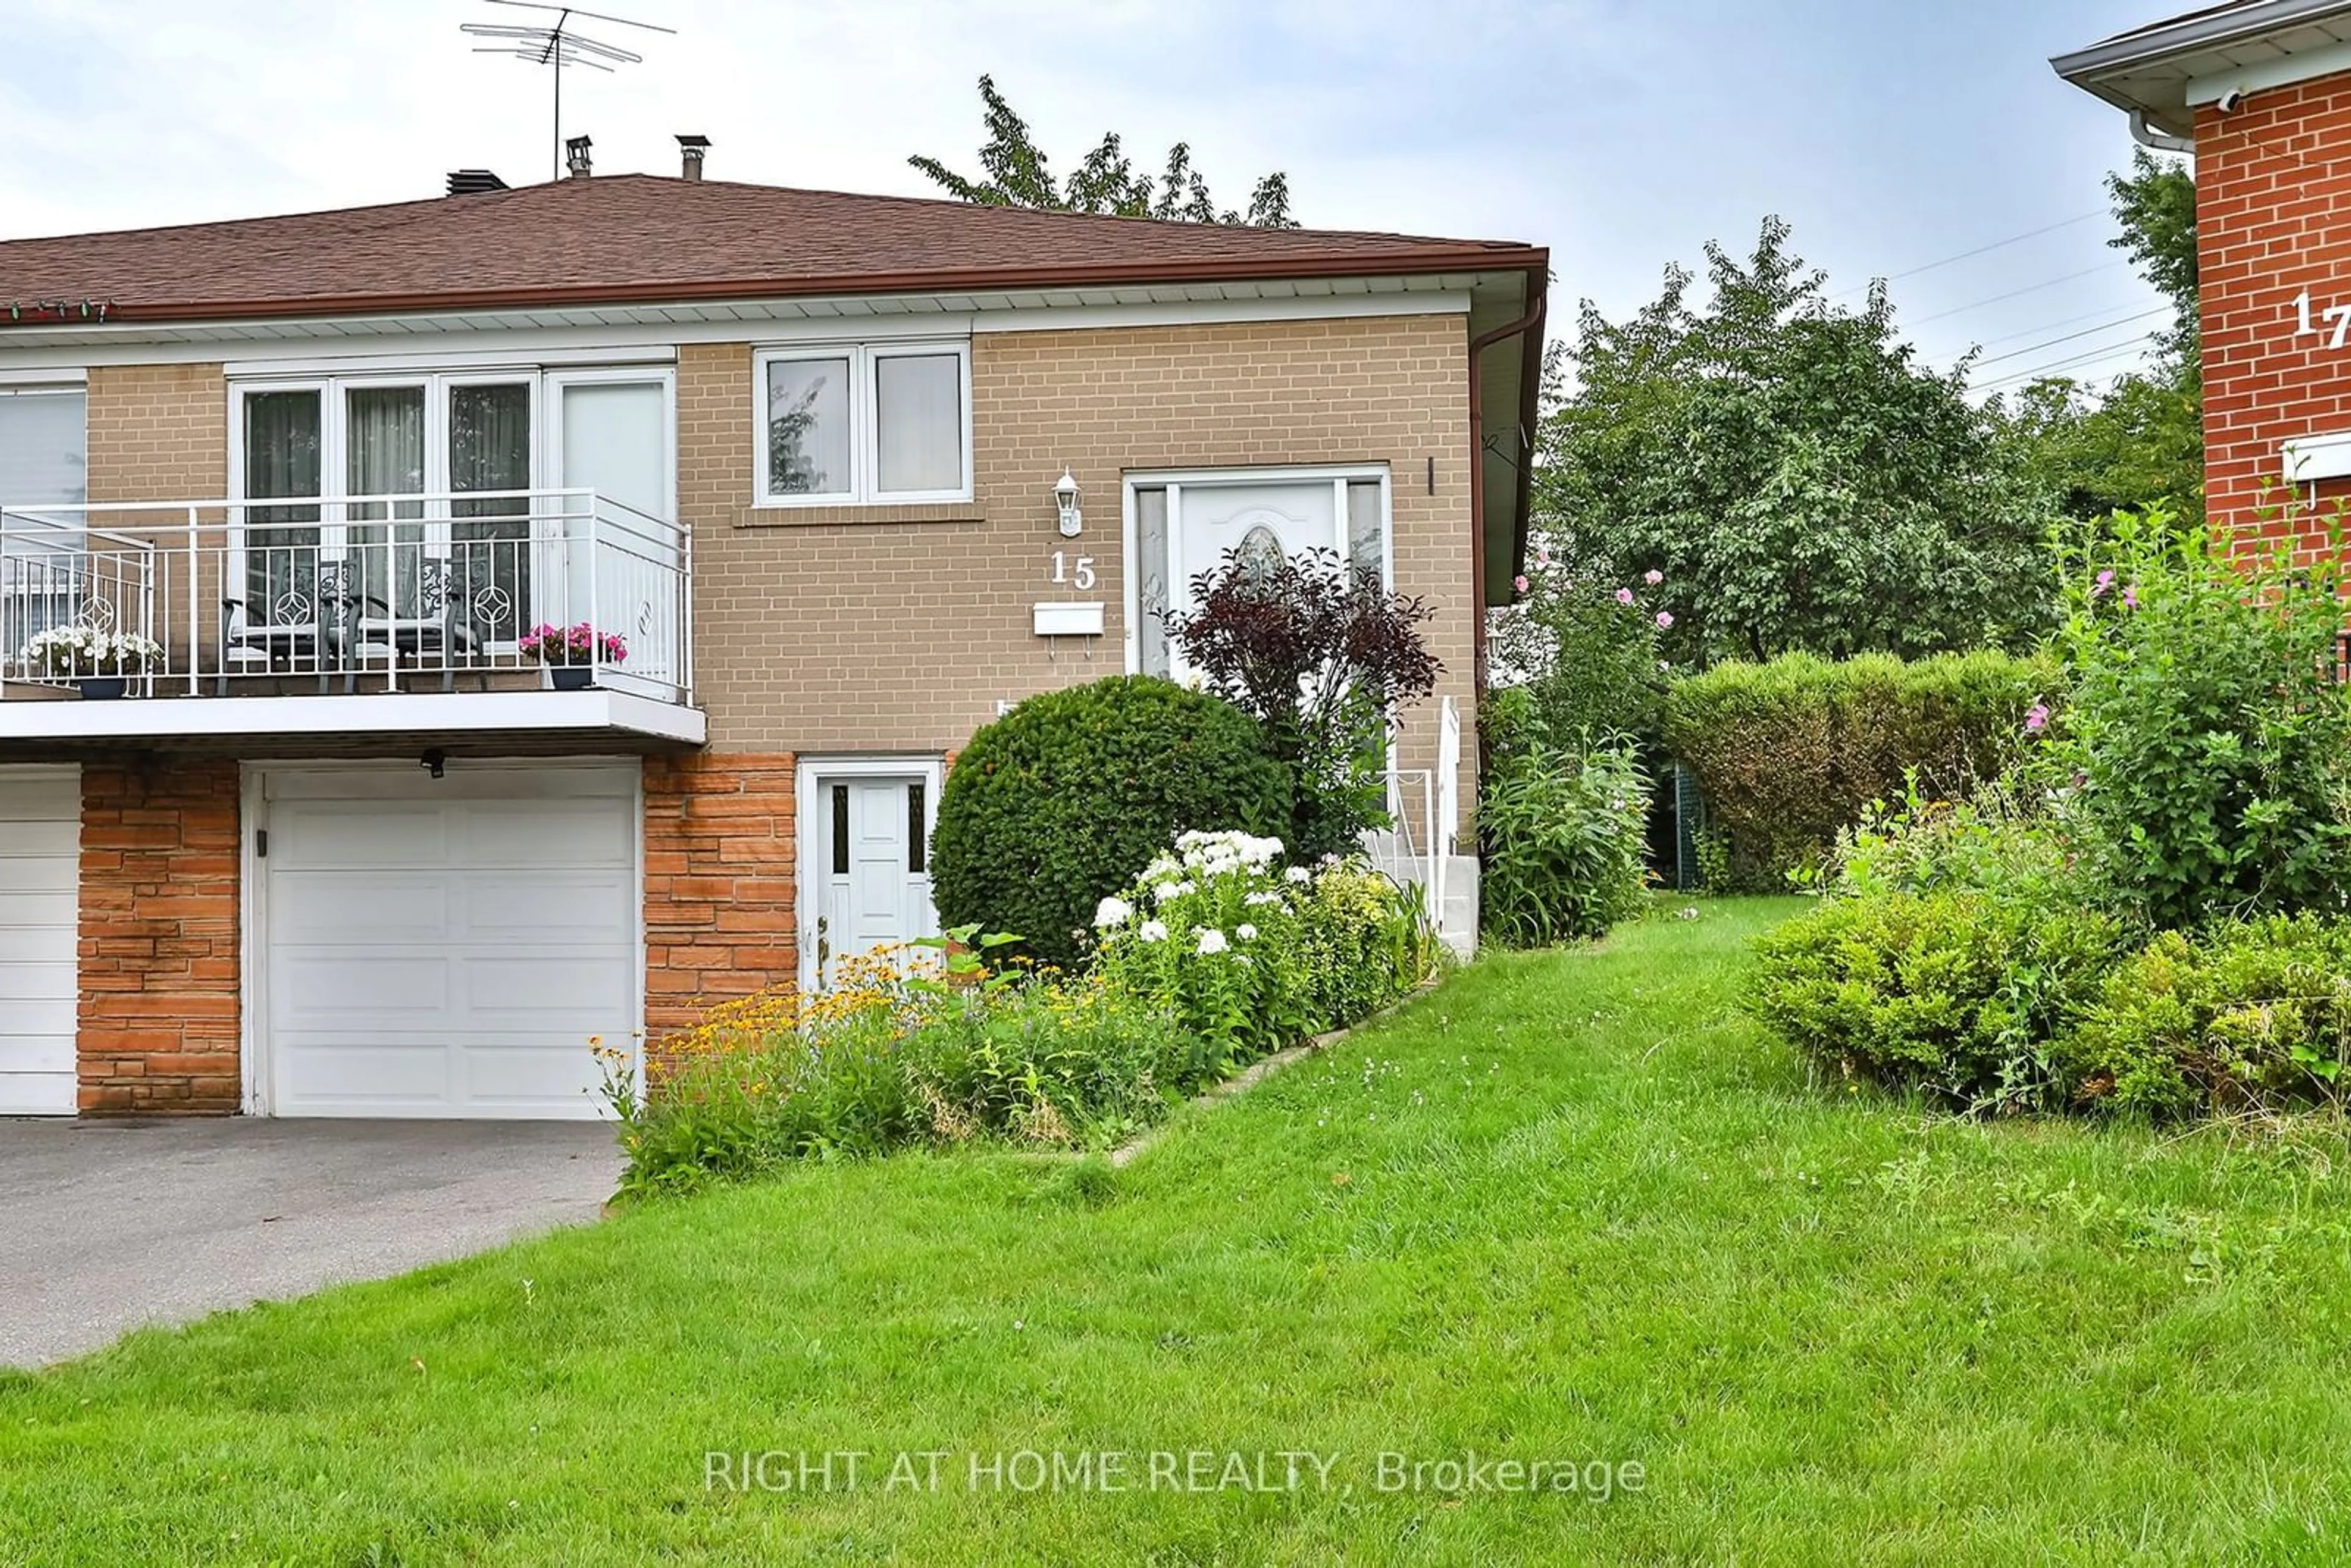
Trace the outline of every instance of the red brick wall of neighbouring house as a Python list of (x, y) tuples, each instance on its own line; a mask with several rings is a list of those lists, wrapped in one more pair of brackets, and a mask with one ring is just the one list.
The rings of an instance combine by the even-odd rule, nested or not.
[(234, 1113), (239, 1108), (239, 772), (235, 760), (173, 758), (128, 766), (91, 765), (84, 767), (79, 925), (78, 1102), (83, 1113)]
[(647, 1030), (654, 1038), (691, 1023), (708, 1006), (797, 978), (795, 756), (791, 754), (706, 754), (645, 760), (644, 872)]
[[(2351, 74), (2254, 92), (2231, 114), (2210, 108), (2198, 111), (2196, 163), (2208, 516), (2235, 531), (2273, 528), (2262, 513), (2283, 503), (2282, 443), (2303, 436), (2351, 431), (2351, 333), (2337, 350), (2323, 312), (2337, 305), (2351, 307)], [(2306, 288), (2317, 333), (2300, 332), (2297, 297)], [(2351, 482), (2330, 481), (2318, 487), (2323, 507), (2351, 492)]]

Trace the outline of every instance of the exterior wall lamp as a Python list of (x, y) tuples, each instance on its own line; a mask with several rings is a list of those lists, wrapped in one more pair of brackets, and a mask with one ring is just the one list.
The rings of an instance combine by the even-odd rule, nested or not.
[(1058, 515), (1059, 533), (1065, 538), (1077, 538), (1082, 530), (1082, 515), (1079, 505), (1082, 491), (1065, 465), (1065, 471), (1052, 489)]

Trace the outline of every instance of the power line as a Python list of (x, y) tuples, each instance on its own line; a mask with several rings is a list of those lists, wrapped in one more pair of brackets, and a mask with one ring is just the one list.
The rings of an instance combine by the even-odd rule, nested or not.
[[(2108, 315), (2118, 309), (2126, 312), (2137, 311), (2138, 306), (2109, 306), (2105, 307), (1992, 338), (1975, 340), (1971, 345), (1978, 349), (1992, 347)], [(2126, 315), (2115, 319), (2114, 325), (2135, 317)]]
[(1920, 319), (1907, 324), (1912, 329), (2064, 284), (2128, 266), (2127, 260), (2119, 259), (2099, 266), (2009, 291)]
[(2158, 307), (2116, 320), (2049, 339), (1977, 361), (1976, 369), (2038, 352), (2043, 350), (2086, 337), (2093, 336), (2169, 312), (2169, 307)]
[(2126, 344), (2102, 348), (2028, 368), (1974, 386), (1975, 391), (1990, 391), (2018, 383), (2041, 379), (2071, 370), (2076, 370), (2106, 361), (2135, 356), (2141, 353), (2145, 346), (2154, 343), (2160, 335), (2157, 333), (2148, 333)]
[(2106, 214), (2106, 209), (2099, 207), (2064, 220), (1992, 242), (1903, 271), (1873, 278), (1869, 283), (1837, 292), (1828, 298), (1840, 298), (1864, 291), (1876, 283), (1897, 281), (1932, 271), (2074, 225)]

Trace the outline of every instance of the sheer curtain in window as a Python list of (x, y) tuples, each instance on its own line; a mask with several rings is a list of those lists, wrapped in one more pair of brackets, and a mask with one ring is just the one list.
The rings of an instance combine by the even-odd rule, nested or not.
[[(482, 643), (510, 642), (520, 634), (529, 606), (530, 503), (527, 498), (465, 500), (453, 502), (451, 591), (460, 616)], [(448, 392), (450, 488), (454, 491), (520, 491), (531, 488), (532, 412), (528, 384), (455, 384)]]
[[(310, 622), (319, 544), (319, 508), (312, 505), (252, 505), (244, 508), (246, 613), (253, 624)], [(245, 499), (259, 502), (277, 497), (317, 497), (321, 492), (321, 397), (316, 390), (255, 392), (244, 398), (243, 487)]]
[[(353, 387), (347, 391), (345, 411), (346, 495), (381, 496), (423, 492), (424, 486), (424, 387)], [(389, 612), (403, 618), (416, 616), (423, 537), (420, 503), (354, 503), (349, 509), (350, 554), (357, 564), (358, 587), (374, 614)]]
[(956, 355), (892, 354), (875, 358), (877, 444), (877, 493), (883, 495), (960, 490), (964, 483), (961, 359)]

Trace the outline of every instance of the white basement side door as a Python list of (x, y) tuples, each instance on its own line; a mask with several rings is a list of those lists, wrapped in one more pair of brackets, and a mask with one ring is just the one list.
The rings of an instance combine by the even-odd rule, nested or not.
[(289, 1116), (569, 1119), (601, 1115), (590, 1035), (627, 1049), (641, 1011), (641, 905), (635, 764), (492, 766), (456, 759), (437, 780), (411, 762), (379, 769), (273, 771), (264, 777), (267, 1053), (271, 1113)]
[(811, 971), (819, 953), (822, 954), (824, 984), (832, 982), (841, 960), (936, 934), (928, 866), (928, 840), (936, 798), (935, 776), (925, 771), (893, 775), (817, 773), (810, 842), (803, 843), (803, 862), (818, 868), (817, 944), (804, 956), (804, 983), (818, 978)]
[(77, 1110), (76, 1052), (80, 796), (79, 768), (74, 766), (0, 767), (0, 1115), (73, 1114)]

